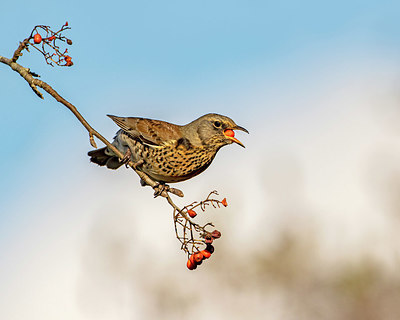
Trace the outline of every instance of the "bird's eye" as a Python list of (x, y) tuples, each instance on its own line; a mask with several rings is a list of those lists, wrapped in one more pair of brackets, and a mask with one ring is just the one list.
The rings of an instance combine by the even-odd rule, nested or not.
[(215, 121), (214, 124), (214, 126), (218, 128), (221, 127), (221, 122), (219, 121)]

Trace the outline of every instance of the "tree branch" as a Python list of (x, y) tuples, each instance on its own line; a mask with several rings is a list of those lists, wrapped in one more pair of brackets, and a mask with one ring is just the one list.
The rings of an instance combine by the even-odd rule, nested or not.
[[(67, 107), (75, 116), (88, 132), (91, 144), (95, 148), (97, 147), (94, 141), (93, 137), (97, 138), (102, 142), (122, 160), (124, 156), (121, 152), (87, 122), (74, 105), (65, 99), (54, 89), (44, 81), (34, 78), (32, 74), (28, 68), (26, 68), (10, 59), (0, 56), (0, 62), (1, 62), (7, 65), (13, 70), (20, 74), (27, 82), (39, 98), (44, 99), (43, 95), (38, 89), (38, 87), (43, 89), (57, 101)], [(154, 181), (144, 173), (135, 168), (134, 164), (131, 160), (128, 164), (139, 176), (146, 184), (154, 188), (158, 186), (158, 183)], [(184, 195), (181, 191), (170, 187), (169, 191), (179, 196)], [(160, 195), (168, 199), (169, 197), (167, 191), (163, 191)], [(167, 202), (172, 202), (172, 199)]]
[[(34, 92), (39, 98), (44, 99), (43, 95), (39, 90), (39, 88), (44, 90), (57, 101), (69, 109), (88, 132), (91, 146), (97, 148), (94, 138), (95, 137), (102, 142), (119, 157), (120, 161), (124, 160), (124, 155), (112, 144), (90, 125), (74, 105), (61, 96), (54, 88), (44, 81), (36, 78), (40, 76), (16, 62), (22, 54), (23, 50), (29, 51), (27, 47), (32, 46), (43, 54), (47, 63), (53, 66), (53, 61), (56, 65), (63, 66), (73, 66), (70, 56), (66, 55), (67, 49), (63, 52), (58, 49), (60, 49), (56, 44), (55, 40), (64, 41), (71, 45), (72, 41), (63, 36), (61, 32), (69, 28), (66, 22), (59, 31), (55, 32), (51, 30), (49, 26), (36, 26), (32, 31), (29, 37), (22, 41), (14, 53), (12, 59), (0, 56), (0, 62), (8, 66), (22, 77), (29, 85)], [(206, 227), (214, 226), (211, 222), (202, 226), (192, 221), (189, 216), (193, 218), (196, 214), (193, 209), (199, 207), (203, 212), (206, 205), (210, 204), (215, 208), (221, 205), (226, 206), (226, 198), (221, 201), (210, 198), (211, 195), (217, 195), (216, 191), (211, 192), (206, 199), (199, 203), (195, 202), (181, 209), (174, 203), (169, 194), (170, 193), (183, 197), (182, 191), (157, 182), (151, 179), (148, 175), (141, 171), (139, 166), (131, 161), (125, 164), (132, 168), (140, 178), (144, 185), (150, 185), (155, 191), (155, 196), (160, 195), (166, 199), (168, 203), (173, 209), (175, 232), (178, 239), (182, 244), (181, 249), (187, 253), (189, 258), (187, 266), (191, 270), (196, 268), (201, 263), (202, 259), (207, 259), (215, 249), (211, 244), (214, 239), (218, 239), (221, 235), (219, 231), (215, 230), (212, 232), (207, 231)], [(45, 38), (38, 37), (38, 41), (32, 34), (37, 33), (39, 29), (47, 33)], [(200, 252), (199, 246), (206, 244), (206, 249)], [(48, 45), (55, 53), (51, 54), (46, 50)], [(41, 50), (35, 46), (41, 42)], [(53, 60), (54, 55), (59, 60)], [(182, 229), (179, 234), (178, 227)]]

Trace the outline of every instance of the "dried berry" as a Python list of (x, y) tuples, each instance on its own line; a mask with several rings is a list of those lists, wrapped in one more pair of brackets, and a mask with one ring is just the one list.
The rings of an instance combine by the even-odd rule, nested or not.
[(205, 250), (209, 252), (211, 255), (213, 253), (215, 249), (214, 250), (214, 246), (210, 244), (209, 246), (208, 244)]
[(217, 239), (221, 237), (221, 234), (218, 230), (214, 230), (211, 234), (214, 239)]
[(207, 233), (209, 234), (206, 234), (204, 238), (205, 238), (205, 243), (207, 244), (211, 244), (213, 241), (213, 236), (212, 238), (211, 234)]
[(72, 45), (72, 40), (68, 39), (66, 41), (68, 45)]

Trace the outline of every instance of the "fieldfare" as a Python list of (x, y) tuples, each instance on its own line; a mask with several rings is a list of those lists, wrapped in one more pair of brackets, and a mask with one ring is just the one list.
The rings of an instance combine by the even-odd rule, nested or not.
[[(185, 125), (177, 125), (163, 121), (132, 117), (120, 117), (108, 115), (121, 129), (116, 134), (112, 143), (121, 153), (125, 154), (125, 162), (130, 160), (137, 165), (137, 169), (142, 171), (155, 181), (163, 184), (183, 181), (191, 178), (201, 173), (210, 165), (219, 149), (226, 145), (234, 143), (244, 146), (234, 135), (233, 130), (239, 130), (249, 133), (246, 129), (237, 125), (228, 117), (216, 114), (207, 114)], [(101, 166), (106, 166), (111, 169), (117, 169), (124, 163), (109, 148), (105, 147), (88, 152), (91, 161)]]

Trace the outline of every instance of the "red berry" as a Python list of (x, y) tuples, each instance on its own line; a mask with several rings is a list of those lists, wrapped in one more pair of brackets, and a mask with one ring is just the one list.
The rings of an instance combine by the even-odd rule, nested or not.
[(234, 131), (230, 129), (226, 129), (224, 132), (225, 136), (232, 137), (236, 136), (235, 135)]
[(208, 259), (211, 255), (211, 253), (210, 252), (206, 250), (202, 250), (201, 252), (204, 258), (204, 259)]
[(198, 264), (202, 261), (203, 257), (203, 254), (200, 252), (198, 252), (194, 254), (194, 259), (197, 264)]
[(66, 21), (65, 26), (68, 26), (68, 22), (67, 23)]
[(226, 198), (224, 198), (221, 202), (221, 204), (225, 207), (227, 207), (228, 206)]
[(66, 55), (65, 58), (66, 64), (64, 65), (68, 66), (72, 66), (73, 65), (72, 58), (70, 56)]
[(197, 265), (189, 259), (187, 262), (187, 267), (189, 270), (193, 270), (197, 268)]
[(40, 34), (38, 33), (34, 35), (34, 42), (35, 44), (39, 44), (42, 40), (42, 38)]
[(191, 218), (194, 218), (197, 214), (194, 210), (190, 209), (187, 211), (187, 212)]

